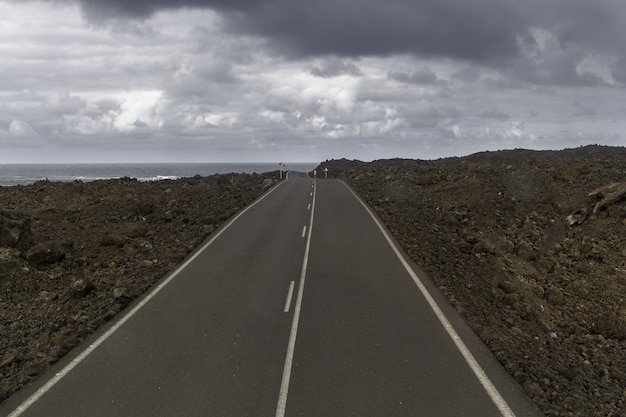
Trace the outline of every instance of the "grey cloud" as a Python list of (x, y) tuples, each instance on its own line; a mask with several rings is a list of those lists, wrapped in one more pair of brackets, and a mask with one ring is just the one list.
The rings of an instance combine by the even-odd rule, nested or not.
[(587, 104), (584, 104), (577, 102), (574, 103), (575, 109), (572, 115), (575, 117), (582, 117), (597, 116), (598, 114), (596, 111)]
[(283, 96), (279, 96), (269, 93), (271, 94), (267, 94), (264, 100), (264, 107), (271, 111), (286, 113), (294, 111), (298, 107), (296, 101)]
[[(185, 8), (207, 8), (218, 12), (222, 15), (221, 29), (232, 34), (252, 35), (265, 41), (265, 47), (272, 53), (290, 57), (320, 56), (356, 57), (407, 54), (430, 58), (450, 58), (502, 69), (512, 78), (535, 84), (566, 85), (598, 85), (603, 81), (594, 74), (576, 72), (577, 64), (591, 51), (600, 52), (619, 59), (626, 59), (626, 10), (620, 2), (613, 0), (525, 0), (389, 0), (383, 3), (377, 0), (340, 1), (332, 0), (310, 0), (306, 2), (283, 0), (74, 0), (80, 3), (84, 16), (92, 22), (101, 22), (117, 18), (138, 20), (148, 18), (157, 11)], [(547, 53), (540, 62), (523, 53), (537, 48), (531, 32), (535, 29), (543, 29), (554, 34), (561, 50), (552, 59)], [(332, 77), (338, 74), (357, 74), (358, 69), (336, 66), (346, 61), (337, 61), (310, 68), (310, 73), (323, 77)], [(391, 73), (390, 77), (398, 81), (423, 83), (434, 82), (433, 74), (415, 73)], [(614, 78), (620, 82), (625, 78), (622, 69), (613, 68)]]
[(404, 83), (415, 84), (435, 84), (440, 80), (436, 73), (432, 71), (429, 67), (425, 67), (419, 70), (403, 71), (388, 71), (388, 79)]
[(558, 48), (550, 48), (549, 50), (536, 53), (533, 58), (521, 59), (517, 66), (512, 67), (510, 71), (517, 78), (541, 85), (576, 86), (599, 86), (605, 84), (604, 80), (597, 75), (590, 72), (578, 69), (578, 65), (586, 58), (586, 54), (583, 50), (576, 48), (570, 48), (566, 49)]
[(133, 127), (138, 128), (146, 128), (150, 126), (146, 123), (140, 120), (135, 120), (132, 124)]
[(582, 0), (561, 0), (541, 7), (537, 12), (538, 20), (544, 23), (545, 28), (554, 31), (564, 46), (575, 44), (584, 45), (598, 51), (614, 51), (619, 50), (624, 51), (626, 46), (626, 9), (623, 2), (612, 0), (598, 0), (594, 1)]
[(48, 98), (44, 106), (45, 109), (52, 114), (60, 115), (67, 114), (73, 114), (85, 108), (87, 104), (85, 100), (66, 91), (52, 93)]
[(505, 112), (501, 110), (499, 110), (495, 108), (490, 108), (492, 109), (485, 110), (477, 115), (481, 118), (484, 119), (491, 119), (499, 121), (506, 121), (510, 119), (510, 115)]
[(444, 139), (453, 139), (457, 137), (457, 135), (455, 131), (451, 129), (443, 127), (438, 129), (435, 132), (439, 134)]
[(125, 18), (145, 18), (151, 15), (159, 9), (173, 6), (171, 2), (158, 0), (152, 1), (130, 1), (108, 0), (80, 0), (81, 7), (84, 15), (92, 21), (100, 21), (118, 17)]
[(427, 56), (449, 56), (472, 60), (515, 55), (517, 51), (516, 38), (519, 32), (525, 30), (522, 14), (515, 1), (489, 0), (468, 1), (464, 0), (389, 0), (383, 4), (377, 0), (362, 0), (357, 3), (331, 0), (311, 0), (305, 3), (288, 0), (79, 0), (84, 16), (95, 23), (114, 18), (139, 19), (147, 18), (158, 10), (183, 8), (208, 8), (224, 13), (225, 27), (232, 32), (260, 36), (269, 40), (271, 46), (281, 53), (294, 56), (313, 55), (369, 56), (402, 53), (414, 53)]
[(447, 123), (448, 121), (462, 118), (464, 114), (461, 110), (454, 106), (444, 105), (434, 105), (423, 102), (409, 107), (403, 106), (399, 108), (400, 114), (405, 118), (412, 127), (419, 128), (434, 128)]
[[(383, 3), (378, 0), (341, 1), (331, 0), (310, 0), (306, 2), (286, 0), (74, 0), (80, 4), (85, 17), (95, 23), (117, 18), (130, 19), (146, 19), (158, 11), (185, 8), (207, 8), (222, 13), (224, 29), (232, 33), (258, 36), (267, 40), (270, 48), (281, 54), (293, 56), (387, 56), (395, 54), (413, 54), (429, 57), (446, 57), (492, 65), (513, 65), (510, 59), (520, 57), (520, 48), (531, 39), (528, 32), (536, 27), (554, 32), (563, 45), (578, 45), (586, 50), (591, 49), (622, 57), (626, 48), (626, 10), (621, 2), (614, 0), (525, 0), (389, 0)], [(62, 3), (70, 0), (55, 0)]]
[(212, 56), (198, 56), (191, 58), (187, 58), (177, 61), (172, 65), (168, 74), (164, 78), (162, 85), (168, 97), (178, 103), (201, 103), (215, 105), (224, 105), (237, 88), (238, 79), (233, 73), (232, 63)]
[(196, 63), (194, 69), (196, 74), (201, 78), (212, 82), (229, 84), (238, 81), (232, 72), (232, 64), (226, 61), (218, 59), (207, 58), (200, 60), (200, 62)]
[(331, 78), (343, 75), (361, 76), (362, 72), (354, 63), (340, 59), (336, 57), (330, 57), (323, 61), (320, 66), (311, 66), (308, 68), (308, 72), (316, 76), (323, 78)]
[(9, 125), (9, 133), (14, 136), (19, 137), (25, 137), (38, 136), (38, 134), (31, 126), (28, 122), (21, 120), (13, 120)]
[[(226, 1), (210, 0), (152, 1), (82, 0), (83, 14), (91, 22), (83, 22), (75, 7), (55, 11), (54, 20), (17, 34), (11, 54), (3, 57), (5, 70), (0, 76), (3, 101), (0, 105), (0, 135), (21, 143), (59, 142), (64, 138), (89, 141), (107, 140), (141, 144), (148, 136), (165, 148), (175, 138), (189, 138), (189, 144), (229, 137), (235, 143), (251, 136), (256, 143), (280, 147), (288, 143), (316, 143), (325, 157), (329, 143), (342, 143), (342, 150), (352, 152), (347, 139), (385, 146), (380, 138), (389, 138), (399, 152), (407, 152), (408, 138), (429, 138), (440, 147), (442, 139), (474, 141), (485, 136), (498, 149), (510, 142), (519, 147), (565, 126), (585, 132), (603, 130), (607, 135), (624, 130), (604, 120), (620, 120), (621, 88), (611, 84), (608, 73), (619, 83), (626, 83), (626, 47), (618, 50), (625, 39), (606, 39), (621, 32), (614, 21), (625, 21), (619, 12), (609, 17), (611, 0), (597, 0), (592, 3), (602, 11), (590, 16), (597, 33), (584, 21), (582, 0), (569, 0), (574, 7), (559, 17), (556, 5), (564, 7), (564, 0), (421, 0), (311, 0), (305, 3), (289, 0)], [(175, 10), (184, 7), (207, 7), (219, 13), (188, 11), (150, 15), (160, 10)], [(54, 0), (32, 3), (50, 14)], [(527, 131), (512, 124), (510, 115), (527, 124)], [(397, 83), (422, 85), (426, 88), (412, 88)], [(67, 29), (57, 27), (67, 17)], [(302, 77), (303, 70), (319, 78)], [(313, 142), (304, 139), (340, 139)], [(585, 106), (571, 107), (576, 99)], [(592, 117), (591, 109), (597, 109), (599, 117)]]
[(614, 80), (620, 83), (626, 84), (626, 56), (611, 66), (611, 74)]
[(280, 0), (264, 3), (252, 14), (239, 14), (230, 19), (230, 29), (265, 37), (281, 52), (290, 55), (315, 55), (334, 54), (346, 56), (385, 56), (394, 54), (411, 53), (427, 56), (449, 56), (465, 59), (485, 59), (516, 54), (516, 32), (523, 29), (518, 23), (516, 10), (499, 1), (480, 1), (487, 9), (476, 7), (476, 3), (458, 0), (436, 1), (391, 0), (383, 4), (376, 0), (365, 0), (357, 3), (339, 2), (332, 0), (316, 0), (305, 4)]

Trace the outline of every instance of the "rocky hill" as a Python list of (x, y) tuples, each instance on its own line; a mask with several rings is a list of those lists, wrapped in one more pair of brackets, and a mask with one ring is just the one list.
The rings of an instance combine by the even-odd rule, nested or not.
[(396, 159), (367, 163), (343, 160), (327, 161), (317, 169), (329, 168), (329, 177), (343, 178), (370, 204), (414, 261), (425, 269), (436, 284), (506, 368), (547, 416), (626, 416), (626, 214), (626, 148), (589, 146), (565, 151), (536, 151), (518, 150), (480, 153), (465, 157), (429, 161)]

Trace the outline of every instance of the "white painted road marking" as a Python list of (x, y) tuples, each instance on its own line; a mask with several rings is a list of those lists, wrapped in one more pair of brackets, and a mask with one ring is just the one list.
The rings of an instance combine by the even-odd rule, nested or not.
[(303, 228), (302, 235), (300, 236), (304, 238), (306, 235), (307, 226), (305, 225)]
[(97, 348), (101, 345), (114, 333), (151, 300), (185, 268), (191, 263), (218, 238), (237, 220), (246, 212), (264, 199), (271, 193), (284, 183), (281, 182), (234, 217), (206, 243), (196, 252), (181, 265), (168, 277), (157, 286), (140, 301), (118, 321), (62, 369), (51, 379), (28, 398), (7, 417), (17, 417), (21, 415), (52, 388)]
[(314, 182), (312, 206), (309, 225), (309, 231), (306, 244), (301, 273), (298, 291), (294, 308), (294, 312), (288, 345), (283, 372), (276, 412), (275, 417), (284, 417), (285, 413), (291, 373), (296, 340), (305, 282), (308, 264), (315, 208), (315, 202), (316, 188)]
[(308, 204), (307, 210), (310, 210), (311, 208), (311, 204)]
[(440, 308), (419, 277), (413, 270), (400, 251), (384, 227), (372, 211), (352, 189), (342, 182), (362, 205), (376, 224), (397, 257), (420, 291), (458, 349), (485, 390), (502, 415), (504, 417), (516, 417), (514, 413), (479, 364)]
[(293, 294), (294, 287), (295, 285), (295, 281), (291, 281), (290, 284), (287, 295), (287, 297), (284, 308), (284, 312), (287, 313), (288, 313), (290, 308)]

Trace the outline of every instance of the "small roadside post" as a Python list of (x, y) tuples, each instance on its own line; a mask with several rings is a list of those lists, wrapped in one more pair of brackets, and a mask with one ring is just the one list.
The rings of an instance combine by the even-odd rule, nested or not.
[(283, 172), (285, 165), (284, 163), (279, 163), (278, 166), (279, 164), (280, 174), (280, 179), (284, 178), (283, 177)]
[(328, 173), (328, 169), (326, 166), (324, 169), (325, 178), (327, 178)]

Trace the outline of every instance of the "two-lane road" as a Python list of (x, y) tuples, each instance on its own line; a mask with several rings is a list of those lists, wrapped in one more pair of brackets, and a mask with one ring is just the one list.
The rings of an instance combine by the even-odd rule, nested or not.
[(438, 294), (430, 295), (428, 282), (424, 285), (372, 213), (344, 183), (334, 180), (314, 180), (291, 172), (289, 179), (270, 191), (216, 232), (196, 253), (121, 317), (59, 363), (51, 371), (0, 405), (0, 416), (22, 416), (269, 416), (532, 416), (539, 415), (519, 389)]

